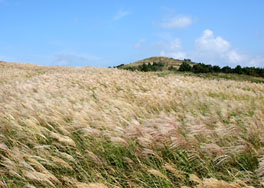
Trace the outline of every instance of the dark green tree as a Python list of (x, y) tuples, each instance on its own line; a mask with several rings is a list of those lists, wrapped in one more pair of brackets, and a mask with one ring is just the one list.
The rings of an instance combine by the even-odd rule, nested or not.
[(148, 65), (144, 63), (142, 66), (141, 71), (146, 72), (150, 71), (149, 70), (149, 69)]
[(192, 68), (192, 72), (197, 73), (207, 73), (211, 71), (211, 66), (206, 65), (202, 63), (197, 63), (199, 64), (195, 64)]
[(221, 72), (226, 73), (232, 73), (232, 71), (231, 67), (227, 66), (224, 66), (221, 70)]
[(189, 64), (184, 61), (184, 63), (183, 61), (179, 68), (179, 71), (191, 71), (192, 69), (192, 68)]
[(233, 69), (233, 73), (242, 74), (243, 72), (243, 71), (240, 65), (238, 65)]
[(215, 66), (212, 67), (213, 72), (219, 73), (221, 70), (221, 68), (220, 67), (215, 65)]

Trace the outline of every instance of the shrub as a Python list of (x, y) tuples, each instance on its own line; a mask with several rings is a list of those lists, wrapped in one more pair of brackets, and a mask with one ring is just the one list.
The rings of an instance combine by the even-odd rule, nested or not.
[(221, 68), (218, 66), (213, 66), (212, 68), (213, 72), (219, 73), (220, 71), (221, 73)]
[(192, 68), (192, 72), (197, 73), (208, 73), (209, 72), (209, 68), (205, 65), (201, 63), (197, 63), (199, 64), (195, 64)]
[(116, 66), (116, 68), (120, 68), (124, 66), (124, 64), (119, 64), (121, 65)]
[(179, 71), (191, 71), (192, 69), (192, 68), (189, 64), (184, 61), (180, 66), (179, 69)]
[(221, 70), (221, 72), (226, 73), (232, 73), (232, 71), (231, 67), (227, 66), (224, 66)]
[(233, 71), (234, 73), (241, 74), (243, 73), (243, 71), (240, 65), (237, 65)]
[(178, 70), (176, 68), (171, 65), (171, 67), (170, 65), (168, 69), (169, 71), (173, 71)]

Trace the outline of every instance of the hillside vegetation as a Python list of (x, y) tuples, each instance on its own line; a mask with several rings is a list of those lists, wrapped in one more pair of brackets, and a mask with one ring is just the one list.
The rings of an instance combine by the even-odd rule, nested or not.
[[(184, 61), (185, 60), (181, 60), (167, 57), (160, 56), (156, 56), (158, 57), (152, 57), (137, 61), (132, 63), (126, 64), (122, 64), (118, 66), (117, 67), (125, 69), (131, 67), (136, 67), (144, 64), (148, 64), (159, 63), (163, 64), (163, 70), (168, 70), (169, 68), (170, 67), (179, 68), (179, 67)], [(184, 59), (187, 60), (189, 64), (194, 65), (195, 63), (188, 59)]]
[(228, 66), (220, 67), (216, 65), (213, 65), (201, 63), (194, 63), (189, 59), (179, 60), (171, 58), (165, 57), (152, 57), (133, 63), (127, 64), (123, 64), (113, 67), (120, 69), (133, 71), (150, 72), (163, 72), (162, 75), (166, 75), (169, 73), (183, 74), (183, 71), (185, 75), (190, 75), (194, 76), (220, 79), (224, 78), (225, 79), (256, 82), (259, 83), (264, 83), (264, 68), (256, 67), (242, 67), (238, 64), (236, 67), (232, 68)]
[(264, 187), (264, 84), (220, 79), (220, 80), (173, 74), (161, 76), (153, 72), (136, 72), (114, 69), (96, 68), (44, 67), (27, 64), (0, 63), (0, 187), (60, 187), (95, 188), (148, 187), (152, 188), (181, 187), (194, 187), (201, 188), (220, 187), (224, 188), (259, 187)]

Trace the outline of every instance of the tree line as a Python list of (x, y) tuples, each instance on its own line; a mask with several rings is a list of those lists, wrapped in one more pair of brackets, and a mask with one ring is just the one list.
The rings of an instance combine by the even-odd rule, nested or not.
[(180, 66), (178, 70), (179, 71), (184, 72), (203, 73), (222, 73), (231, 74), (229, 73), (242, 74), (247, 75), (260, 77), (264, 77), (264, 68), (248, 67), (242, 67), (239, 65), (238, 65), (234, 68), (232, 68), (228, 66), (220, 67), (216, 65), (212, 66), (213, 65), (207, 64), (199, 63), (192, 66), (186, 62), (184, 61)]
[[(184, 59), (184, 60), (178, 69), (173, 66), (168, 67), (168, 70), (173, 71), (187, 72), (200, 73), (222, 73), (231, 74), (229, 73), (241, 74), (260, 77), (264, 77), (264, 68), (248, 67), (242, 67), (238, 65), (234, 68), (228, 67), (230, 66), (225, 66), (221, 68), (220, 66), (201, 63), (197, 63), (192, 66), (191, 64), (190, 66), (191, 60), (189, 59)], [(132, 71), (140, 71), (144, 72), (157, 71), (161, 71), (165, 69), (165, 63), (157, 62), (153, 62), (155, 63), (143, 63), (142, 65), (134, 66), (124, 66), (124, 64), (119, 65), (113, 68), (119, 68)]]
[(155, 61), (153, 64), (149, 63), (148, 64), (144, 63), (141, 65), (135, 66), (125, 67), (122, 69), (131, 70), (129, 71), (134, 71), (138, 70), (136, 71), (148, 72), (153, 71), (151, 72), (156, 71), (162, 71), (164, 66), (164, 64), (160, 62), (156, 63)]

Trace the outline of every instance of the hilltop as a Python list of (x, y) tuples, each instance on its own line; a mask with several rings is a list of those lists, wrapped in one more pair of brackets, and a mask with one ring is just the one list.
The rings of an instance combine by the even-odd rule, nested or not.
[(151, 65), (155, 63), (159, 63), (163, 64), (164, 70), (168, 70), (169, 66), (170, 67), (178, 68), (183, 62), (187, 62), (191, 65), (192, 65), (196, 64), (189, 59), (181, 60), (167, 57), (159, 56), (157, 57), (152, 57), (137, 61), (132, 63), (126, 64), (122, 64), (116, 67), (121, 68), (125, 68), (123, 69), (130, 67), (142, 66), (144, 64), (151, 64)]
[(181, 74), (216, 79), (227, 79), (244, 81), (248, 81), (260, 83), (264, 83), (264, 68), (256, 67), (242, 67), (238, 64), (234, 69), (228, 66), (220, 67), (216, 65), (213, 65), (201, 63), (197, 63), (193, 62), (189, 59), (180, 60), (166, 57), (152, 57), (131, 63), (127, 64), (123, 64), (113, 67), (115, 68), (133, 71), (150, 72), (156, 72), (160, 75), (173, 74)]
[(264, 183), (264, 126), (264, 84), (229, 80), (219, 80), (172, 74), (161, 76), (154, 72), (129, 71), (116, 69), (81, 67), (52, 67), (27, 64), (0, 63), (0, 187), (26, 187), (31, 188), (40, 187), (107, 188), (180, 187), (213, 188), (217, 187), (234, 188), (239, 188), (251, 186), (262, 187)]

